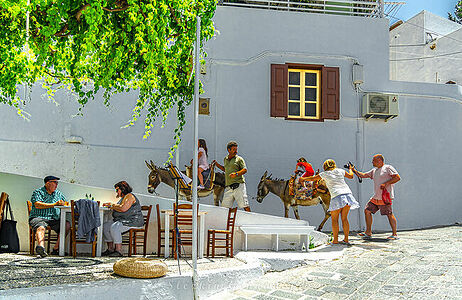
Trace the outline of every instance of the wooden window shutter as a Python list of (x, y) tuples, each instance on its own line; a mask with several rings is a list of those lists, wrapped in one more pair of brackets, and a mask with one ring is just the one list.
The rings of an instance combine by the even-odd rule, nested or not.
[(270, 112), (271, 117), (287, 117), (288, 95), (288, 66), (284, 64), (271, 64), (271, 90), (270, 99), (271, 103)]
[(340, 88), (339, 67), (322, 67), (322, 119), (331, 119), (338, 120), (340, 113)]

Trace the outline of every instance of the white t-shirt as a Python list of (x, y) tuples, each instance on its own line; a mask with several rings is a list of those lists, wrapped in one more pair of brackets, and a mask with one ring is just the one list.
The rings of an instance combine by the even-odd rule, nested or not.
[(328, 171), (321, 172), (319, 175), (324, 180), (331, 195), (332, 199), (339, 195), (345, 194), (352, 193), (350, 189), (346, 183), (345, 182), (344, 177), (346, 172), (342, 169), (336, 168), (335, 169)]
[[(391, 179), (393, 174), (394, 175), (398, 174), (395, 168), (390, 165), (385, 164), (380, 168), (374, 168), (366, 173), (365, 174), (367, 177), (373, 179), (374, 183), (374, 194), (372, 197), (373, 199), (382, 200), (382, 190), (380, 187), (381, 184)], [(394, 191), (393, 184), (386, 187), (391, 199), (394, 199)]]

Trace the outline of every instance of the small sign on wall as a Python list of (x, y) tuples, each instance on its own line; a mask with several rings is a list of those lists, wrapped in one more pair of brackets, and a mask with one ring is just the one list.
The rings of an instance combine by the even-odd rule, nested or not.
[(199, 114), (202, 115), (210, 115), (210, 98), (199, 98)]

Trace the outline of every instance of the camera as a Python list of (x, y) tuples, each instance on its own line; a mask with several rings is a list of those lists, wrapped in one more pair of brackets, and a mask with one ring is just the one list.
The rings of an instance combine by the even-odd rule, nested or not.
[(352, 168), (354, 168), (354, 166), (351, 162), (350, 160), (348, 163), (344, 165), (344, 168), (349, 169), (351, 165)]

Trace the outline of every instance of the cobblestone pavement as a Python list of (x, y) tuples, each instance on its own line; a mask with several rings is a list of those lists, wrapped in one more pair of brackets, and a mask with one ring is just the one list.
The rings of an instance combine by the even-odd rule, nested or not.
[[(376, 234), (370, 242), (355, 236), (351, 237), (352, 247), (345, 248), (343, 257), (337, 260), (304, 266), (280, 272), (268, 273), (251, 284), (238, 290), (223, 293), (212, 298), (223, 300), (231, 299), (235, 300), (252, 299), (266, 300), (289, 299), (449, 299), (462, 299), (462, 226), (457, 225), (441, 228), (399, 232), (400, 239), (395, 241), (388, 241), (385, 234)], [(330, 247), (346, 247), (334, 245), (321, 250), (328, 251)]]

